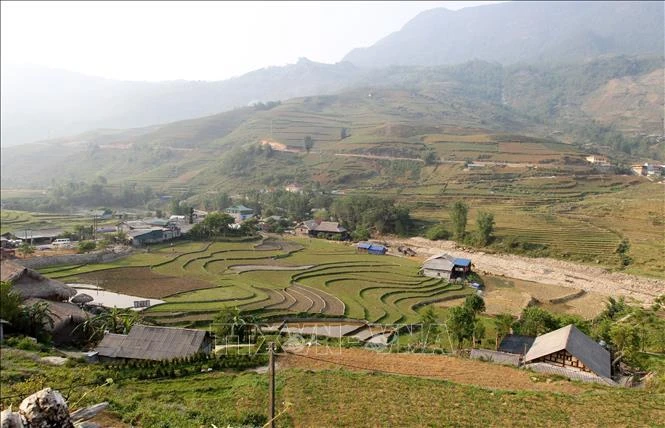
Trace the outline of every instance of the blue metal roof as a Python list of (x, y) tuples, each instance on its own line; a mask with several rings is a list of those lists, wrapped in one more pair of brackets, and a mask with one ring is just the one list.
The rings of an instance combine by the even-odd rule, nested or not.
[(453, 263), (457, 266), (462, 266), (466, 267), (471, 265), (471, 260), (469, 259), (460, 258), (456, 258)]
[(387, 251), (387, 249), (385, 246), (378, 244), (371, 244), (369, 248), (370, 250), (379, 251)]

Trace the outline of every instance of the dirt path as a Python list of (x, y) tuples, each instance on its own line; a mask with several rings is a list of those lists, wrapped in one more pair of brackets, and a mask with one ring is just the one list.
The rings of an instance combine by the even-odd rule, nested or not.
[(583, 389), (566, 381), (545, 382), (532, 379), (534, 375), (526, 371), (507, 366), (447, 356), (428, 354), (382, 353), (364, 349), (324, 348), (314, 346), (298, 352), (294, 355), (286, 354), (278, 356), (277, 362), (280, 368), (331, 369), (342, 368), (348, 370), (384, 371), (396, 374), (441, 379), (463, 384), (475, 385), (486, 388), (508, 390), (526, 390), (571, 393), (579, 393)]
[(590, 266), (548, 258), (530, 258), (516, 255), (498, 254), (489, 254), (482, 252), (473, 252), (459, 249), (454, 241), (432, 241), (419, 237), (406, 239), (382, 238), (395, 249), (400, 245), (405, 245), (410, 247), (418, 253), (418, 258), (423, 260), (429, 256), (445, 252), (456, 257), (471, 258), (476, 272), (513, 278), (595, 292), (608, 296), (624, 296), (635, 301), (648, 304), (652, 303), (655, 297), (665, 293), (665, 281), (621, 273), (610, 272), (602, 268)]

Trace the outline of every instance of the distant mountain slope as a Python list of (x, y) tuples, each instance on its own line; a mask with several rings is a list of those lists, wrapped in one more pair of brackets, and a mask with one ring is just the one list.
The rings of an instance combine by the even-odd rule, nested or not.
[(138, 127), (204, 116), (244, 106), (253, 101), (266, 101), (334, 92), (346, 86), (356, 77), (358, 70), (349, 63), (330, 65), (301, 59), (298, 63), (282, 67), (271, 67), (254, 71), (239, 77), (219, 82), (189, 81), (145, 82), (116, 81), (64, 71), (32, 66), (9, 66), (2, 69), (2, 146), (8, 146), (74, 134), (98, 128), (123, 128)]
[[(123, 130), (101, 130), (43, 142), (3, 148), (1, 159), (2, 187), (41, 186), (64, 181), (89, 181), (100, 175), (117, 184), (128, 181), (186, 193), (191, 185), (198, 191), (217, 188), (258, 187), (291, 180), (311, 181), (314, 174), (311, 168), (315, 164), (321, 182), (352, 183), (370, 172), (332, 163), (338, 153), (420, 159), (426, 153), (428, 140), (437, 145), (441, 134), (507, 134), (559, 140), (592, 147), (607, 146), (629, 153), (634, 149), (648, 156), (662, 157), (663, 139), (645, 137), (662, 134), (664, 84), (662, 59), (658, 58), (612, 57), (581, 63), (533, 66), (519, 65), (508, 66), (480, 61), (453, 66), (423, 67), (393, 67), (371, 71), (356, 80), (355, 86), (329, 95), (299, 97), (273, 104), (239, 108), (224, 113), (148, 127)], [(315, 140), (314, 151), (321, 154), (319, 162), (306, 164), (302, 157), (287, 155), (269, 158), (270, 151), (263, 154), (264, 168), (251, 169), (248, 162), (255, 156), (260, 141), (273, 141), (300, 150), (307, 134)], [(599, 126), (600, 124), (639, 139), (631, 142)], [(342, 139), (343, 128), (351, 136)], [(269, 167), (272, 160), (284, 163)]]
[(659, 1), (635, 2), (514, 2), (474, 7), (453, 11), (442, 8), (422, 12), (398, 31), (382, 39), (371, 47), (354, 49), (343, 59), (361, 67), (382, 67), (392, 65), (431, 65), (454, 64), (476, 59), (509, 64), (520, 62), (575, 60), (608, 54), (638, 54), (647, 53), (664, 55), (664, 3)]

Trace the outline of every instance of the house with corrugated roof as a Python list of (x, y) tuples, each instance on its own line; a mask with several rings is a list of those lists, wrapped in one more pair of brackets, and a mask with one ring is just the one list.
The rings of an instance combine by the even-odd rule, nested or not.
[(423, 264), (421, 271), (423, 275), (431, 277), (448, 279), (465, 278), (467, 274), (471, 272), (471, 259), (456, 258), (444, 253), (428, 258)]
[(527, 368), (531, 368), (539, 371), (554, 372), (548, 367), (565, 369), (553, 371), (557, 374), (572, 374), (576, 372), (591, 373), (603, 379), (611, 379), (611, 357), (610, 352), (571, 324), (562, 328), (537, 337), (524, 357), (524, 362)]
[(224, 212), (230, 215), (234, 218), (236, 223), (240, 223), (244, 221), (253, 217), (254, 215), (254, 210), (241, 204), (242, 205), (235, 205), (225, 209)]
[(307, 220), (296, 226), (295, 230), (297, 235), (301, 235), (313, 237), (340, 240), (348, 239), (349, 235), (347, 229), (342, 226), (337, 222), (316, 220)]
[(98, 357), (103, 360), (128, 360), (132, 359), (160, 361), (186, 357), (200, 353), (210, 354), (213, 349), (213, 341), (212, 336), (209, 332), (201, 330), (181, 328), (138, 325), (134, 325), (128, 334), (107, 333), (95, 349)]

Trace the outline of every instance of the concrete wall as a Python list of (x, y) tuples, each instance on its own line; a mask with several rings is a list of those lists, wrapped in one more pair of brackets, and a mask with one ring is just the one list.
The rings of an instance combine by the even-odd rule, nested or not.
[(132, 249), (127, 247), (117, 247), (114, 249), (110, 249), (83, 254), (77, 254), (61, 255), (42, 257), (35, 257), (25, 260), (22, 259), (17, 262), (24, 266), (35, 269), (56, 265), (73, 265), (91, 263), (103, 263), (110, 262), (131, 254)]

